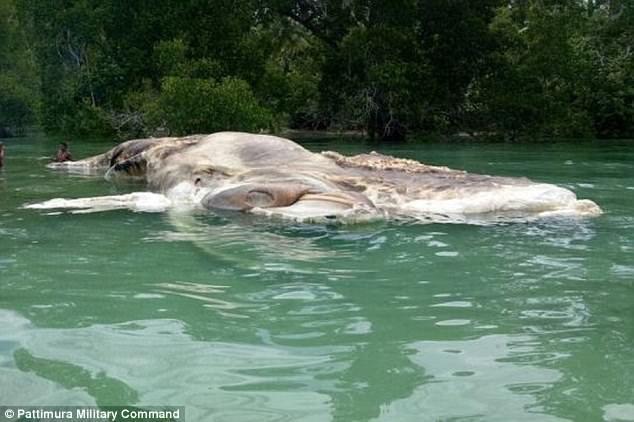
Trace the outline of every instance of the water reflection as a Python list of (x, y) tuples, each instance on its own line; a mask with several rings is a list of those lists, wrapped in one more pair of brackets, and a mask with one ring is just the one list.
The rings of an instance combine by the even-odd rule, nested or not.
[(194, 215), (187, 213), (171, 212), (168, 216), (168, 220), (175, 230), (164, 231), (145, 238), (146, 241), (186, 241), (191, 242), (211, 256), (216, 258), (241, 267), (271, 271), (284, 271), (301, 272), (302, 268), (297, 263), (314, 261), (335, 256), (335, 252), (317, 246), (313, 238), (275, 234), (271, 230), (274, 223), (267, 222), (260, 219), (247, 216), (235, 216), (237, 221), (229, 222), (220, 218), (215, 219), (207, 214), (199, 215)]
[(459, 419), (497, 421), (559, 421), (564, 419), (546, 414), (536, 397), (545, 392), (561, 379), (561, 372), (537, 366), (534, 361), (542, 357), (537, 348), (534, 337), (518, 336), (492, 335), (465, 341), (420, 341), (405, 346), (415, 351), (409, 358), (427, 374), (428, 382), (416, 388), (409, 397), (395, 401), (381, 410), (380, 420), (418, 421), (423, 420), (455, 420)]
[(610, 422), (615, 422), (634, 421), (634, 404), (630, 403), (626, 403), (622, 404), (612, 403), (614, 404), (609, 404), (603, 407), (604, 413), (603, 420)]
[[(168, 295), (173, 295), (201, 302), (203, 307), (214, 310), (224, 317), (243, 318), (248, 318), (248, 316), (243, 314), (238, 313), (239, 309), (249, 305), (224, 300), (220, 298), (226, 293), (225, 290), (230, 286), (218, 286), (200, 283), (184, 282), (175, 282), (167, 283), (159, 283), (154, 286), (156, 291)], [(146, 299), (164, 299), (163, 295), (146, 295), (141, 298)], [(139, 295), (135, 295), (134, 298), (139, 298)]]
[[(551, 414), (543, 401), (564, 375), (557, 369), (569, 355), (551, 351), (538, 337), (526, 335), (488, 335), (468, 340), (429, 340), (404, 343), (385, 341), (387, 333), (363, 318), (354, 318), (341, 328), (340, 335), (349, 338), (361, 335), (363, 340), (310, 345), (312, 336), (275, 335), (269, 331), (259, 331), (263, 345), (223, 341), (202, 341), (191, 336), (184, 322), (171, 319), (140, 320), (108, 325), (98, 324), (76, 329), (37, 328), (14, 312), (0, 311), (0, 323), (4, 327), (0, 351), (1, 392), (3, 398), (24, 399), (23, 387), (29, 386), (29, 403), (79, 404), (184, 405), (191, 420), (230, 420), (250, 418), (260, 420), (431, 420), (461, 418), (495, 420), (566, 420)], [(606, 406), (606, 413), (627, 412), (628, 407)], [(322, 331), (325, 326), (306, 322), (305, 328)], [(296, 346), (281, 345), (285, 342), (296, 342)]]
[(31, 404), (41, 400), (52, 400), (56, 406), (95, 402), (100, 405), (185, 405), (190, 420), (205, 420), (212, 416), (214, 420), (232, 420), (236, 417), (258, 420), (329, 420), (330, 398), (314, 390), (333, 389), (331, 381), (317, 380), (327, 374), (331, 353), (341, 352), (341, 347), (328, 350), (304, 348), (300, 349), (221, 342), (203, 342), (192, 339), (181, 322), (174, 320), (150, 320), (111, 325), (95, 325), (79, 329), (42, 329), (30, 326), (28, 321), (11, 312), (1, 311), (0, 318), (6, 337), (11, 338), (11, 347), (2, 349), (3, 368), (2, 398), (15, 397), (17, 403), (24, 401), (23, 390), (16, 390), (20, 385), (35, 384), (35, 391), (48, 393), (43, 397), (35, 397)]

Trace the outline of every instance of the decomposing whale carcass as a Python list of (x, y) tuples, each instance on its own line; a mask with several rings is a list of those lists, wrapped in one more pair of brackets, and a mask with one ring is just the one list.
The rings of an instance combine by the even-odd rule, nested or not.
[(124, 178), (142, 178), (150, 191), (123, 195), (73, 199), (56, 199), (26, 206), (30, 208), (74, 208), (84, 212), (121, 208), (145, 211), (159, 211), (174, 207), (187, 207), (238, 211), (303, 221), (335, 220), (346, 221), (398, 218), (412, 218), (425, 221), (466, 222), (500, 221), (557, 215), (594, 216), (601, 214), (600, 208), (591, 200), (578, 200), (570, 190), (550, 184), (533, 182), (529, 179), (480, 175), (374, 153), (346, 156), (333, 152), (313, 153), (290, 140), (273, 136), (231, 132), (223, 132), (210, 135), (198, 135), (179, 138), (153, 138), (127, 141), (100, 155), (74, 162), (52, 163), (49, 167), (73, 170), (103, 169), (107, 179)]

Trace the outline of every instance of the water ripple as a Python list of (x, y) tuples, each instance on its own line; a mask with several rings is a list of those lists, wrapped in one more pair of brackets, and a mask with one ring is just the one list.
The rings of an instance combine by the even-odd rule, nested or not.
[[(305, 387), (313, 385), (318, 374), (324, 375), (324, 368), (334, 351), (283, 348), (221, 342), (199, 342), (184, 334), (185, 328), (179, 321), (170, 320), (136, 321), (121, 325), (95, 325), (81, 329), (17, 329), (30, 324), (15, 314), (0, 312), (0, 320), (9, 333), (16, 335), (21, 348), (33, 358), (26, 359), (20, 370), (4, 369), (3, 388), (13, 388), (27, 383), (32, 371), (64, 384), (63, 373), (50, 372), (51, 365), (70, 365), (68, 371), (87, 371), (95, 376), (107, 376), (135, 392), (139, 397), (126, 404), (147, 405), (186, 405), (188, 418), (199, 421), (210, 415), (216, 421), (228, 416), (253, 419), (270, 418), (275, 420), (328, 419), (330, 412), (330, 398)], [(59, 387), (46, 396), (56, 398), (56, 405), (65, 405), (90, 402), (90, 398), (77, 392), (65, 396)], [(98, 396), (93, 399), (100, 403), (109, 403), (108, 391), (92, 390), (82, 383), (91, 381), (87, 378), (78, 385)], [(271, 372), (277, 372), (280, 388), (263, 390), (260, 386), (268, 384)], [(322, 379), (320, 388), (333, 388)], [(295, 389), (283, 389), (283, 385), (296, 385)], [(41, 388), (51, 388), (52, 384), (43, 383)], [(152, 344), (152, 354), (147, 353), (148, 344)], [(256, 374), (265, 370), (266, 376)]]

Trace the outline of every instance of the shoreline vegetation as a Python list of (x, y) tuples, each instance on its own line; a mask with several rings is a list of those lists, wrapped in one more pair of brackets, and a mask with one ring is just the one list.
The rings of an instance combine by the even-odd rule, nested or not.
[[(460, 144), (464, 143), (483, 144), (497, 144), (506, 143), (522, 145), (527, 144), (536, 144), (540, 145), (553, 144), (582, 144), (597, 143), (614, 145), (619, 144), (628, 145), (634, 143), (634, 138), (607, 138), (579, 137), (575, 138), (553, 137), (532, 137), (528, 135), (512, 139), (502, 134), (479, 134), (457, 133), (451, 134), (429, 133), (411, 133), (406, 138), (399, 140), (392, 140), (388, 142), (379, 138), (371, 139), (365, 131), (359, 130), (321, 130), (281, 128), (275, 131), (261, 131), (257, 133), (282, 137), (300, 143), (322, 142), (320, 141), (335, 142), (341, 141), (346, 142), (351, 140), (370, 144), (385, 145), (394, 143), (405, 144), (427, 143), (436, 144)], [(108, 135), (90, 136), (90, 134), (75, 137), (59, 133), (46, 133), (38, 126), (32, 126), (24, 128), (20, 136), (11, 136), (18, 142), (21, 137), (37, 137), (44, 136), (52, 146), (64, 141), (75, 144), (82, 143), (102, 142), (115, 144), (128, 140), (138, 138), (127, 138), (123, 139)], [(166, 136), (162, 134), (158, 136), (144, 136), (146, 138)]]
[(634, 137), (634, 0), (485, 0), (481, 1), (407, 0), (374, 3), (367, 0), (224, 0), (181, 2), (166, 0), (123, 2), (115, 0), (5, 0), (0, 3), (0, 137), (23, 134), (33, 124), (50, 134), (64, 136), (130, 138), (216, 132), (226, 130), (275, 133), (298, 138), (343, 136), (389, 142), (427, 138), (442, 141), (506, 141), (531, 142)]
[[(492, 133), (478, 133), (472, 134), (464, 132), (452, 133), (428, 133), (420, 132), (410, 134), (405, 138), (395, 142), (440, 143), (461, 143), (465, 142), (474, 143), (516, 143), (520, 144), (533, 143), (539, 144), (558, 143), (575, 143), (604, 142), (608, 141), (612, 143), (617, 142), (634, 142), (634, 138), (622, 137), (624, 138), (616, 137), (607, 139), (603, 138), (587, 137), (572, 137), (568, 138), (562, 137), (532, 137), (528, 134), (511, 139), (508, 135)], [(270, 134), (298, 141), (350, 139), (355, 139), (372, 142), (367, 132), (360, 130), (321, 130), (291, 129), (287, 128), (276, 132), (271, 132)], [(380, 138), (376, 138), (373, 142), (384, 142)]]

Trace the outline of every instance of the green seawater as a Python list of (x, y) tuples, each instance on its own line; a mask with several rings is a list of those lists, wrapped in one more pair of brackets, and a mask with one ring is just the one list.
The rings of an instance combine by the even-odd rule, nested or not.
[[(7, 160), (0, 174), (0, 405), (84, 405), (185, 406), (187, 421), (565, 421), (634, 420), (634, 143), (606, 142), (542, 145), (474, 144), (407, 144), (381, 147), (346, 141), (306, 143), (308, 149), (358, 153), (372, 149), (429, 163), (497, 175), (523, 176), (572, 188), (580, 197), (595, 200), (606, 211), (602, 217), (584, 220), (564, 219), (490, 226), (400, 223), (377, 223), (345, 226), (305, 225), (237, 215), (112, 212), (85, 214), (20, 209), (22, 205), (58, 197), (68, 198), (123, 193), (143, 189), (142, 184), (112, 184), (96, 176), (71, 175), (47, 170), (41, 157), (54, 153), (55, 141), (42, 137), (7, 140)], [(113, 144), (75, 140), (70, 145), (76, 158), (103, 151)]]

